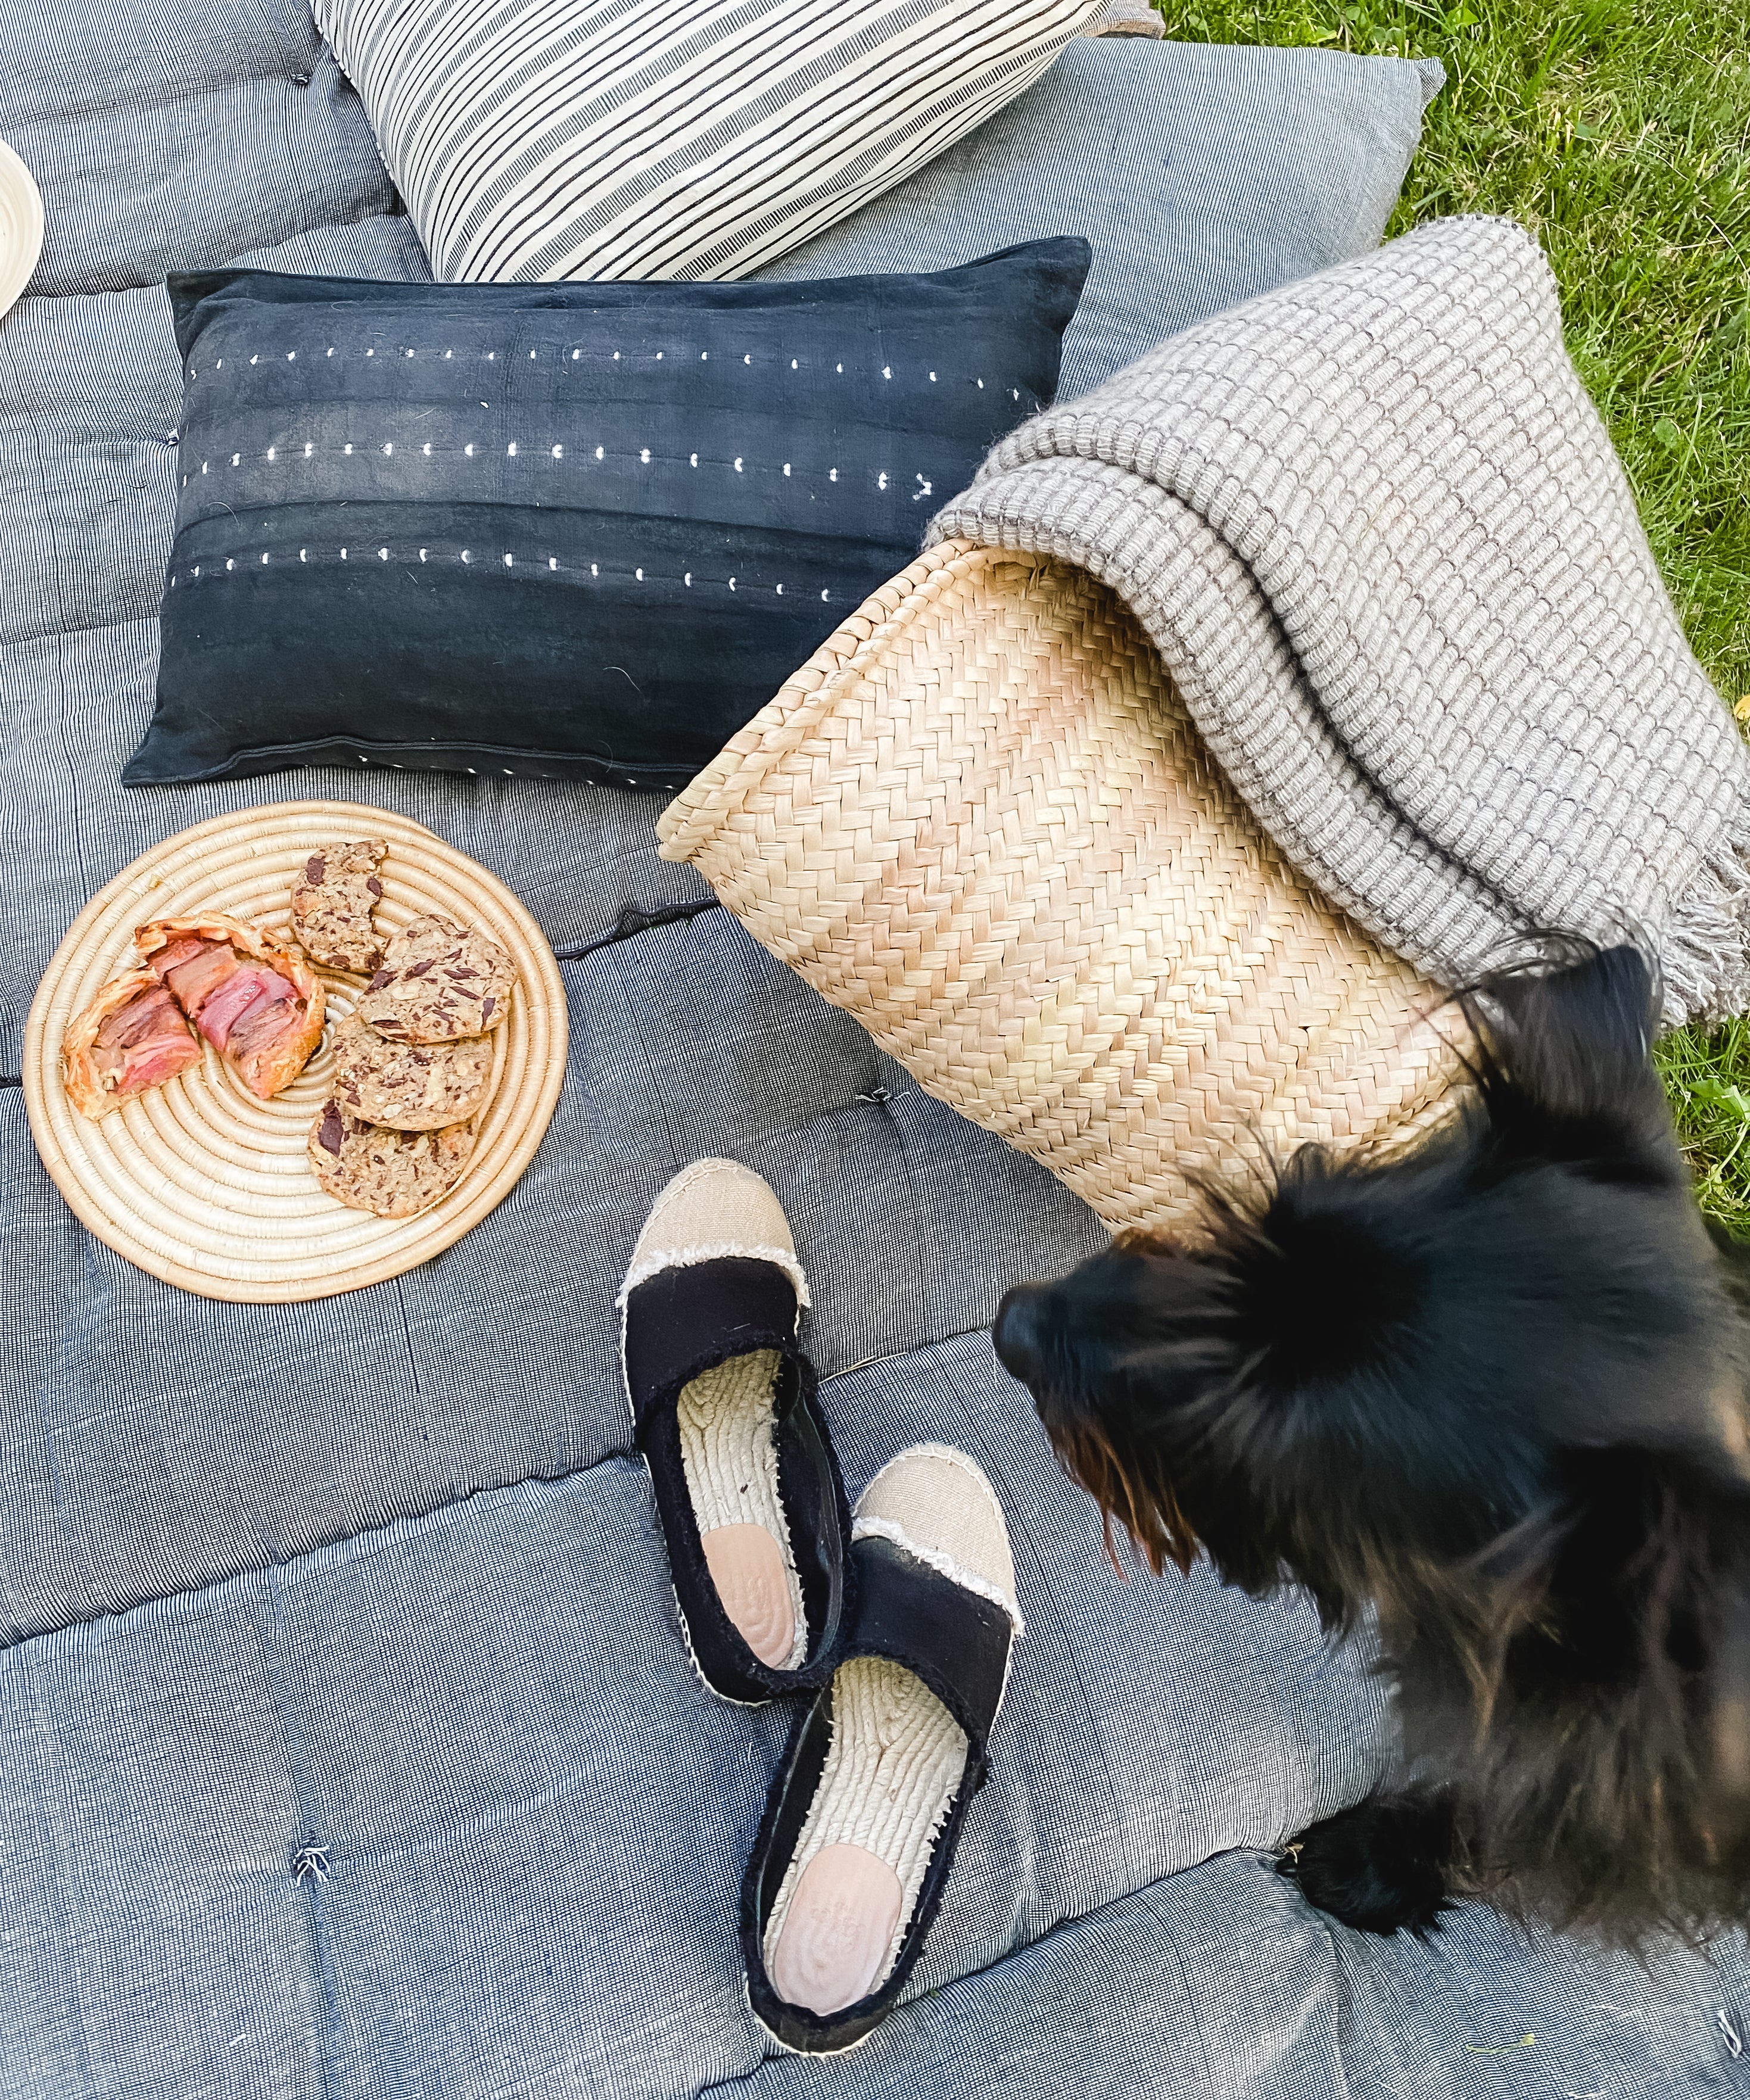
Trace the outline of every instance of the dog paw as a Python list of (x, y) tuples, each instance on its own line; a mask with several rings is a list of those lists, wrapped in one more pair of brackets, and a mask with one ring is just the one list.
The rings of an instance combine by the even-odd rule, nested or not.
[(1450, 1806), (1442, 1800), (1414, 1795), (1378, 1795), (1309, 1828), (1285, 1846), (1278, 1870), (1297, 1882), (1310, 1904), (1353, 1928), (1385, 1936), (1402, 1929), (1425, 1939), (1447, 1908), (1447, 1876), (1454, 1843), (1454, 1822)]

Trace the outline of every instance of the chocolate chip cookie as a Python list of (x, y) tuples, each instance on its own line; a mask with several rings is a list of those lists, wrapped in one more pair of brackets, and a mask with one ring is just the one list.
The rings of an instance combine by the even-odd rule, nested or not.
[(404, 1131), (436, 1130), (470, 1121), (485, 1103), (491, 1087), (493, 1054), (490, 1036), (473, 1036), (450, 1043), (418, 1045), (387, 1037), (353, 1014), (334, 1030), (333, 1091), (344, 1107), (365, 1121)]
[(388, 851), (382, 840), (334, 843), (310, 855), (290, 893), (293, 936), (312, 960), (326, 967), (365, 975), (375, 971), (382, 962), (383, 942), (372, 919), (375, 906), (384, 892), (378, 872)]
[(510, 954), (487, 936), (435, 913), (415, 917), (391, 942), (357, 1010), (361, 1019), (384, 1036), (409, 1044), (437, 1044), (484, 1034), (503, 1023), (516, 975)]
[(474, 1146), (475, 1132), (469, 1124), (415, 1132), (379, 1127), (358, 1118), (340, 1100), (330, 1097), (319, 1114), (308, 1136), (307, 1151), (318, 1181), (327, 1193), (348, 1207), (387, 1218), (410, 1217), (431, 1207), (453, 1187), (463, 1171)]

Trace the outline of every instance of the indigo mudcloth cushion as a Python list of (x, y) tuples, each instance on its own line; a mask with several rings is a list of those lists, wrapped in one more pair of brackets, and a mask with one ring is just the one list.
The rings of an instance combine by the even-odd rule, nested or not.
[(1094, 257), (1085, 291), (1065, 337), (1059, 399), (1080, 395), (1191, 323), (1374, 248), (1381, 240), (1420, 135), (1423, 112), (1445, 79), (1439, 62), (1354, 56), (1317, 49), (1235, 48), (1084, 36), (1029, 90), (897, 187), (759, 272), (767, 280), (790, 280), (860, 271), (932, 270), (966, 261), (999, 244), (1066, 233), (1085, 236)]
[(740, 278), (898, 181), (1037, 78), (1099, 0), (316, 0), (316, 18), (360, 95), (440, 278), (453, 281)]
[(668, 791), (690, 779), (862, 599), (914, 555), (929, 516), (970, 481), (991, 443), (1053, 398), (1062, 338), (1089, 264), (1087, 244), (1072, 237), (1032, 243), (945, 272), (782, 285), (440, 286), (232, 271), (171, 280), (184, 386), (176, 534), (166, 582), (157, 713), (126, 777), (130, 784), (228, 777), (313, 761), (589, 778)]

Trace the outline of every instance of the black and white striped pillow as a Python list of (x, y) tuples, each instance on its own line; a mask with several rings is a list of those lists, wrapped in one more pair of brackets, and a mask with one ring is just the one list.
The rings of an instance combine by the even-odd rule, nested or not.
[(441, 281), (740, 278), (841, 219), (924, 164), (1035, 82), (1103, 0), (314, 0), (315, 17), (361, 96), (383, 153)]

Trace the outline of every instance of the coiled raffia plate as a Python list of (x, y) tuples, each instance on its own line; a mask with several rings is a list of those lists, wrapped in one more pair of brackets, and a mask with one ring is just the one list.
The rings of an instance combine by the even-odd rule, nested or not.
[[(269, 805), (211, 820), (178, 834), (140, 857), (95, 895), (77, 917), (46, 971), (29, 1014), (24, 1052), (24, 1087), (31, 1130), (45, 1166), (73, 1211), (99, 1239), (148, 1273), (205, 1297), (244, 1303), (295, 1302), (329, 1296), (395, 1277), (433, 1257), (482, 1220), (507, 1194), (534, 1155), (555, 1110), (566, 1065), (567, 1019), (563, 985), (550, 947), (526, 907), (497, 878), (422, 825), (391, 812), (347, 802), (308, 801)], [(329, 1026), (306, 1071), (272, 1102), (257, 1101), (219, 1052), (205, 1046), (202, 1062), (92, 1123), (78, 1114), (64, 1090), (60, 1048), (67, 1027), (107, 980), (130, 965), (134, 928), (149, 919), (221, 911), (289, 937), (292, 882), (311, 853), (329, 843), (373, 837), (388, 844), (376, 923), (387, 936), (428, 910), (478, 926), (510, 951), (519, 974), (509, 1018), (493, 1035), (493, 1080), (473, 1153), (460, 1180), (436, 1205), (411, 1218), (387, 1220), (344, 1207), (321, 1191), (306, 1155), (308, 1132), (328, 1093), (333, 1026), (358, 1000), (365, 979), (324, 968)]]
[(30, 170), (10, 147), (0, 140), (0, 315), (3, 315), (23, 293), (35, 270), (43, 245), (45, 223), (42, 196)]

